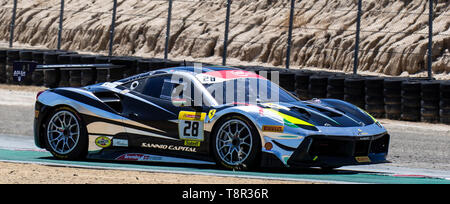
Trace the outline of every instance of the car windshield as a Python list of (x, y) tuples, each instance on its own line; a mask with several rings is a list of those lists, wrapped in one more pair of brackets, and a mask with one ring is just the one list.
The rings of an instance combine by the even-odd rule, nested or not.
[(294, 102), (299, 100), (297, 98), (278, 86), (278, 85), (266, 79), (262, 78), (239, 78), (216, 83), (203, 84), (208, 91), (215, 99), (219, 105), (235, 103), (252, 104), (263, 103), (290, 102)]

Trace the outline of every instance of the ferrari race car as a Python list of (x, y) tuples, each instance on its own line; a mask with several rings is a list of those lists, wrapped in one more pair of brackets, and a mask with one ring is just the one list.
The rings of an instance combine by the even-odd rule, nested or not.
[(220, 67), (199, 68), (186, 66), (153, 71), (117, 81), (98, 84), (80, 88), (55, 88), (39, 93), (37, 97), (34, 128), (35, 142), (38, 147), (47, 149), (58, 159), (78, 160), (87, 158), (107, 160), (207, 164), (215, 164), (228, 169), (253, 169), (259, 167), (312, 167), (335, 168), (347, 165), (360, 165), (386, 162), (390, 137), (386, 130), (377, 120), (361, 109), (344, 101), (329, 99), (300, 100), (271, 81), (254, 73), (234, 68)]

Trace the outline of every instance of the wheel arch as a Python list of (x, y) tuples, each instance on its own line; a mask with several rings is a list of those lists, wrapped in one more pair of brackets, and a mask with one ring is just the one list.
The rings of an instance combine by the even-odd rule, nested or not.
[(65, 104), (60, 104), (54, 106), (48, 107), (48, 109), (44, 112), (42, 117), (41, 122), (39, 125), (39, 138), (38, 136), (39, 143), (40, 145), (45, 147), (46, 149), (49, 148), (45, 146), (45, 132), (47, 128), (46, 125), (47, 122), (54, 112), (56, 110), (60, 108), (67, 108), (71, 111), (75, 112), (76, 113), (75, 116), (78, 117), (79, 117), (80, 121), (85, 125), (83, 121), (84, 121), (79, 112), (73, 107), (69, 105)]
[(262, 147), (264, 143), (264, 139), (259, 128), (258, 127), (257, 123), (245, 115), (241, 113), (237, 112), (231, 112), (220, 116), (216, 121), (212, 127), (209, 141), (209, 145), (211, 152), (214, 144), (214, 142), (212, 138), (211, 138), (216, 132), (219, 127), (219, 126), (227, 117), (238, 116), (243, 118), (247, 120), (253, 127), (258, 133), (259, 138), (260, 136), (261, 145)]

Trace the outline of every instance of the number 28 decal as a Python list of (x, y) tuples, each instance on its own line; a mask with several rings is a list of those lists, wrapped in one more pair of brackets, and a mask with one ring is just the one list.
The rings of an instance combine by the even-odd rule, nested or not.
[(202, 113), (190, 112), (182, 111), (179, 115), (179, 133), (180, 139), (185, 140), (192, 140), (203, 141), (204, 139), (203, 131), (204, 127), (204, 121), (206, 117), (206, 113)]

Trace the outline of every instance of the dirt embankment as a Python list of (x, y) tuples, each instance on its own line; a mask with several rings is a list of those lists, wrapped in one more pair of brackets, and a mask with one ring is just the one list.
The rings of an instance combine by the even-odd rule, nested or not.
[[(428, 1), (424, 0), (365, 0), (363, 4), (360, 62), (360, 70), (395, 75), (408, 73), (413, 74), (425, 71), (427, 63)], [(293, 66), (308, 67), (315, 67), (347, 71), (353, 69), (353, 60), (355, 39), (357, 0), (312, 0), (297, 2), (295, 12), (292, 57), (291, 62)], [(289, 1), (265, 0), (235, 0), (232, 4), (228, 54), (231, 60), (239, 60), (243, 62), (257, 62), (277, 66), (285, 64), (287, 35), (289, 15)], [(188, 56), (198, 60), (221, 57), (223, 50), (223, 36), (226, 1), (222, 0), (199, 1), (195, 0), (174, 0), (170, 44), (170, 58), (180, 58)], [(119, 0), (119, 4), (114, 51), (116, 55), (134, 55), (148, 57), (161, 57), (164, 50), (168, 1)], [(102, 52), (108, 49), (112, 5), (111, 1), (89, 0), (67, 0), (64, 22), (63, 49), (83, 51)], [(56, 48), (59, 16), (59, 0), (19, 0), (16, 27), (16, 41), (33, 45), (43, 45), (50, 48)], [(450, 73), (450, 2), (446, 0), (438, 0), (435, 7), (433, 38), (433, 69), (435, 73)], [(11, 1), (1, 0), (0, 21), (10, 23), (11, 13)], [(2, 23), (0, 27), (0, 40), (9, 40), (9, 23)]]

